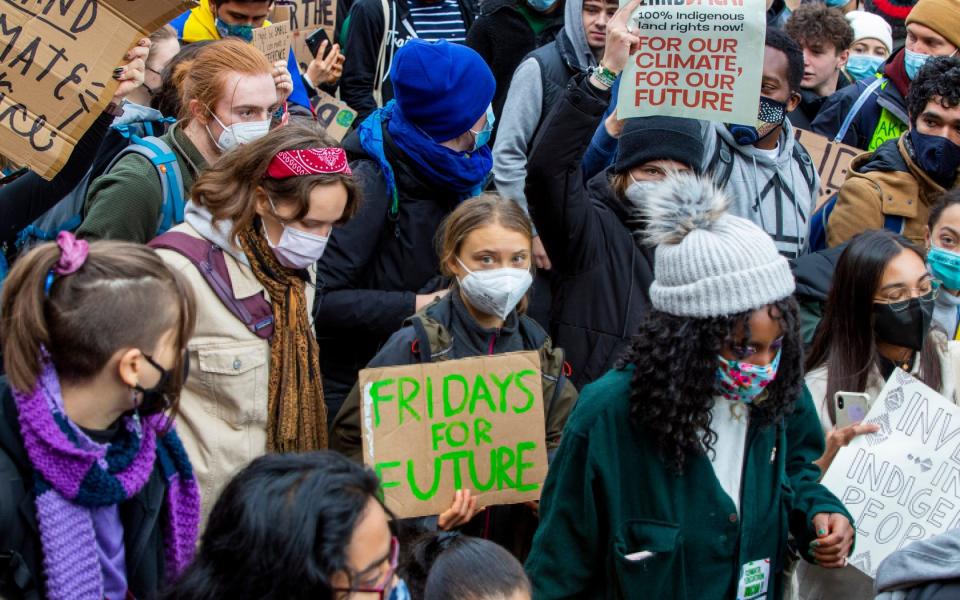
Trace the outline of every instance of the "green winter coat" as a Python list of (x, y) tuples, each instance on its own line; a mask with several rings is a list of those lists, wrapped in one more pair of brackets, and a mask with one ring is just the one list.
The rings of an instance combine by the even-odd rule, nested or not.
[[(815, 513), (842, 513), (852, 520), (838, 499), (817, 482), (821, 471), (811, 462), (823, 453), (823, 436), (813, 403), (806, 391), (781, 426), (749, 427), (742, 483), (740, 516), (715, 476), (708, 456), (688, 456), (683, 475), (677, 476), (663, 464), (651, 439), (631, 424), (629, 396), (633, 367), (622, 370), (614, 370), (582, 390), (581, 397), (566, 426), (560, 448), (550, 468), (541, 503), (541, 521), (526, 568), (533, 584), (535, 600), (558, 598), (625, 598), (715, 600), (735, 597), (741, 566), (750, 561), (771, 559), (769, 600), (778, 600), (782, 595), (781, 576), (789, 529), (803, 550), (816, 537), (811, 522)], [(625, 556), (644, 551), (655, 553), (644, 561), (630, 561)]]

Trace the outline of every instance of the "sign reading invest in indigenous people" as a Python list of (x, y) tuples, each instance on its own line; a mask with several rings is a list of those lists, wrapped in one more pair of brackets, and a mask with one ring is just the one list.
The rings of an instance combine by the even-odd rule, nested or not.
[(902, 370), (896, 370), (874, 402), (864, 422), (879, 424), (880, 430), (876, 433), (859, 436), (839, 452), (822, 481), (845, 505), (855, 520), (857, 532), (855, 551), (849, 560), (852, 565), (873, 578), (883, 558), (911, 543), (960, 527), (960, 408)]
[(478, 499), (478, 507), (538, 500), (547, 470), (540, 361), (537, 352), (522, 352), (396, 367), (373, 368), (360, 371), (361, 427), (364, 462), (374, 468), (381, 480), (387, 506), (400, 518), (439, 514), (449, 508), (457, 489), (469, 489)]
[(639, 49), (631, 58), (621, 75), (617, 111), (620, 118), (663, 115), (755, 126), (757, 121), (763, 61), (766, 22), (764, 0), (643, 0), (631, 20), (631, 29), (640, 39)]
[(127, 52), (138, 41), (193, 5), (183, 0), (0, 0), (0, 149), (0, 153), (50, 179), (62, 168), (79, 139), (108, 104), (117, 86), (112, 74)]

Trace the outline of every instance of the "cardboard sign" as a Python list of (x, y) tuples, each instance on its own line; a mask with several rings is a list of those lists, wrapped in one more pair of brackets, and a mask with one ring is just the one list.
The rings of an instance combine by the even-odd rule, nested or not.
[(281, 60), (287, 62), (290, 50), (291, 38), (291, 25), (289, 19), (289, 7), (279, 7), (274, 12), (277, 21), (271, 20), (271, 25), (254, 29), (252, 45), (263, 53), (271, 63)]
[(859, 436), (838, 453), (823, 480), (823, 484), (841, 499), (854, 519), (857, 531), (855, 552), (849, 559), (850, 564), (873, 578), (881, 562), (890, 554), (913, 542), (960, 527), (960, 408), (900, 369), (893, 374), (866, 416), (865, 422), (880, 424), (878, 433)]
[(111, 75), (128, 50), (140, 39), (192, 6), (183, 0), (64, 0), (57, 2), (28, 2), (24, 0), (4, 0), (0, 13), (0, 153), (26, 165), (46, 179), (51, 179), (63, 166), (79, 139), (108, 104), (118, 85)]
[(386, 505), (400, 518), (438, 514), (449, 509), (457, 489), (469, 489), (478, 499), (478, 507), (538, 500), (547, 471), (543, 399), (539, 355), (532, 351), (405, 366), (367, 369), (360, 372), (361, 408), (361, 428), (364, 462), (375, 470), (382, 483)]
[(837, 192), (847, 177), (853, 158), (862, 153), (862, 149), (831, 141), (825, 137), (809, 131), (796, 128), (796, 138), (804, 147), (810, 155), (819, 174), (821, 183), (820, 195), (817, 202), (817, 208), (828, 200), (833, 194)]
[(305, 40), (311, 34), (319, 28), (324, 28), (332, 43), (335, 37), (337, 14), (337, 0), (282, 0), (279, 4), (290, 10), (290, 21), (292, 33), (292, 45), (294, 54), (302, 72), (306, 72), (307, 67), (314, 58), (310, 52)]
[[(629, 60), (621, 76), (617, 109), (619, 118), (663, 115), (747, 125), (757, 124), (766, 24), (763, 0), (689, 0), (645, 0), (631, 19), (632, 29), (640, 38), (639, 50)], [(622, 7), (628, 0), (621, 0)]]
[(345, 137), (357, 116), (357, 112), (350, 108), (347, 104), (328, 94), (318, 90), (317, 98), (315, 102), (314, 109), (318, 122), (326, 129), (327, 134), (339, 142)]

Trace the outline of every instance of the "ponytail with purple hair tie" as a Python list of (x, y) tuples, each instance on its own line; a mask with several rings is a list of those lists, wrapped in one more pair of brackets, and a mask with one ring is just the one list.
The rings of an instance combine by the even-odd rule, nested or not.
[(84, 240), (77, 239), (73, 233), (68, 231), (61, 231), (57, 236), (56, 242), (60, 250), (60, 258), (48, 274), (45, 281), (44, 293), (48, 296), (56, 276), (64, 276), (72, 274), (79, 270), (85, 262), (89, 254), (89, 243)]

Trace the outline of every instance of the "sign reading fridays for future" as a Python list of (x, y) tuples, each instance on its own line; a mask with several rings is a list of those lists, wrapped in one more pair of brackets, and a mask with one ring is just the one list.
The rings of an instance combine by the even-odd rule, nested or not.
[[(643, 0), (631, 20), (633, 30), (640, 38), (639, 49), (628, 62), (621, 76), (617, 109), (620, 118), (662, 115), (755, 126), (757, 120), (762, 73), (766, 24), (765, 15), (765, 0)], [(621, 0), (621, 6), (629, 1)]]
[(879, 424), (880, 432), (859, 436), (839, 452), (823, 479), (823, 484), (842, 501), (854, 519), (857, 531), (855, 550), (849, 560), (852, 565), (871, 577), (875, 577), (878, 566), (887, 556), (909, 544), (960, 527), (960, 408), (908, 374), (898, 368), (875, 400), (864, 422)]
[(129, 48), (179, 14), (191, 8), (194, 3), (181, 0), (0, 0), (0, 153), (50, 179), (62, 168), (79, 139), (108, 104), (118, 84), (111, 76)]
[(478, 498), (478, 507), (538, 500), (547, 471), (540, 359), (536, 352), (520, 352), (424, 364), (366, 369), (360, 372), (363, 461), (374, 469), (381, 481), (387, 507), (401, 518), (440, 514), (449, 508), (457, 489), (468, 489)]

